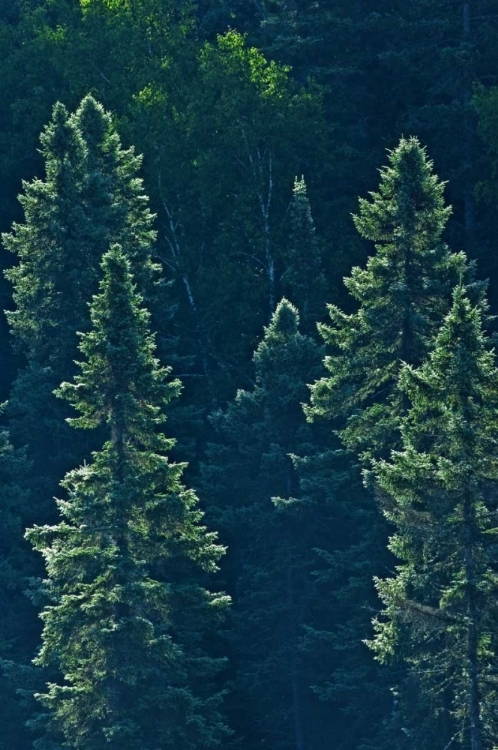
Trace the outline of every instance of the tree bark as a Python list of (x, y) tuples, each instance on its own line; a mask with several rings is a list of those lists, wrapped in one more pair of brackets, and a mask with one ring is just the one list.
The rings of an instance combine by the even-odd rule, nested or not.
[(480, 712), (480, 699), (478, 653), (478, 609), (476, 599), (476, 589), (474, 547), (475, 522), (472, 496), (468, 493), (464, 501), (464, 511), (465, 565), (467, 592), (467, 615), (468, 619), (467, 638), (467, 655), (469, 679), (468, 691), (471, 750), (482, 750), (482, 726)]
[[(466, 68), (464, 72), (464, 78), (462, 96), (462, 101), (464, 109), (464, 115), (462, 119), (462, 125), (464, 129), (463, 139), (464, 151), (464, 164), (466, 172), (464, 176), (465, 181), (463, 195), (465, 244), (467, 252), (471, 251), (474, 244), (475, 226), (475, 210), (474, 187), (472, 179), (473, 157), (473, 127), (471, 111), (473, 76), (470, 67), (470, 62), (466, 62)], [(472, 5), (471, 0), (465, 0), (462, 4), (462, 36), (464, 44), (471, 44), (471, 11)]]
[[(300, 662), (298, 654), (298, 630), (299, 626), (296, 609), (296, 601), (293, 556), (293, 538), (292, 531), (289, 527), (288, 538), (288, 564), (286, 575), (287, 604), (289, 615), (289, 629), (290, 633), (289, 646), (293, 725), (295, 750), (305, 750), (305, 739), (301, 685)], [(290, 498), (294, 486), (293, 477), (290, 471), (287, 477), (287, 493)]]

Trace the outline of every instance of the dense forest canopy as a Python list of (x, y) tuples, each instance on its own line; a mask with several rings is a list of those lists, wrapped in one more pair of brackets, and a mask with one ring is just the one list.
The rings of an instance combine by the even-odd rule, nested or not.
[(0, 474), (0, 750), (258, 750), (498, 750), (498, 372), (494, 347), (498, 294), (498, 14), (495, 0), (0, 0), (0, 203), (1, 256)]

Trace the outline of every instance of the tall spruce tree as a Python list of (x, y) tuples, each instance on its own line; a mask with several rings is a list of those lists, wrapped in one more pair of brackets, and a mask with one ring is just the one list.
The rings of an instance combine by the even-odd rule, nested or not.
[(76, 331), (81, 324), (79, 313), (84, 302), (81, 298), (79, 273), (89, 261), (82, 191), (86, 150), (81, 134), (70, 120), (68, 112), (61, 103), (54, 107), (52, 119), (41, 136), (42, 151), (45, 161), (45, 180), (36, 179), (25, 185), (25, 193), (20, 199), (25, 215), (25, 224), (14, 225), (12, 233), (3, 237), (4, 245), (19, 257), (19, 265), (9, 270), (6, 275), (13, 285), (15, 310), (7, 313), (16, 349), (27, 361), (15, 381), (9, 405), (12, 422), (13, 438), (21, 445), (28, 444), (35, 475), (50, 475), (52, 462), (56, 463), (68, 436), (58, 410), (54, 413), (55, 399), (51, 392), (66, 375), (75, 353)]
[(63, 482), (69, 498), (58, 502), (62, 518), (57, 525), (31, 528), (26, 536), (46, 560), (48, 579), (46, 587), (51, 603), (44, 610), (43, 644), (37, 662), (58, 667), (65, 679), (50, 685), (41, 697), (65, 735), (65, 746), (85, 750), (105, 748), (185, 749), (217, 747), (227, 732), (219, 711), (220, 698), (211, 682), (222, 662), (205, 654), (205, 630), (220, 620), (228, 602), (227, 597), (209, 593), (199, 582), (204, 573), (214, 571), (223, 550), (216, 542), (216, 535), (203, 528), (195, 494), (180, 483), (184, 464), (170, 464), (166, 455), (174, 443), (163, 435), (164, 406), (179, 393), (180, 382), (168, 382), (169, 369), (160, 366), (154, 355), (154, 338), (149, 332), (149, 316), (133, 283), (130, 263), (120, 245), (114, 245), (103, 258), (103, 279), (90, 307), (92, 330), (82, 335), (80, 349), (84, 359), (73, 383), (63, 383), (57, 395), (71, 403), (81, 415), (68, 421), (73, 428), (102, 430), (107, 440), (90, 462), (68, 473)]
[[(359, 477), (354, 465), (356, 456), (368, 467), (372, 458), (387, 457), (399, 443), (399, 421), (406, 412), (407, 400), (396, 379), (403, 361), (419, 366), (427, 353), (434, 335), (449, 308), (452, 288), (459, 278), (467, 278), (473, 295), (481, 294), (481, 285), (472, 286), (472, 270), (462, 253), (451, 253), (441, 237), (451, 210), (444, 205), (443, 186), (433, 171), (433, 166), (416, 138), (403, 139), (389, 157), (390, 165), (382, 170), (379, 191), (360, 201), (360, 212), (355, 218), (356, 227), (362, 236), (375, 242), (376, 254), (370, 258), (365, 269), (355, 268), (344, 283), (358, 305), (357, 311), (347, 315), (334, 305), (329, 306), (332, 324), (318, 326), (330, 351), (324, 362), (330, 374), (312, 386), (311, 407), (306, 408), (310, 419), (328, 418), (352, 457), (351, 467), (352, 477)], [(351, 568), (360, 560), (368, 561), (367, 567), (358, 567), (358, 587), (345, 586), (343, 600), (351, 603), (344, 607), (342, 625), (352, 644), (368, 637), (368, 618), (360, 615), (361, 604), (375, 607), (370, 579), (392, 563), (387, 551), (388, 529), (378, 509), (372, 492), (368, 489), (358, 495), (355, 504), (356, 513), (349, 513), (351, 547), (332, 553), (330, 570), (336, 581), (348, 581)], [(422, 692), (409, 684), (400, 664), (392, 673), (386, 670), (385, 679), (395, 693), (402, 692), (394, 701), (391, 714), (381, 718), (378, 735), (368, 747), (403, 747), (403, 734), (398, 726), (399, 702), (406, 703), (415, 692), (418, 709), (411, 718), (418, 725), (426, 711)], [(333, 698), (341, 686), (341, 662), (332, 660), (332, 675), (321, 683)], [(364, 655), (353, 648), (347, 661), (349, 673), (365, 668)], [(353, 706), (358, 692), (354, 688), (351, 695)], [(444, 737), (448, 736), (439, 725), (437, 731)]]
[[(137, 173), (141, 160), (130, 151), (122, 148), (109, 114), (89, 95), (72, 116), (60, 102), (54, 107), (52, 119), (41, 136), (45, 176), (24, 185), (24, 194), (20, 199), (24, 212), (24, 223), (14, 225), (12, 232), (3, 238), (5, 246), (18, 257), (19, 264), (5, 274), (13, 284), (15, 309), (7, 313), (16, 352), (20, 355), (21, 367), (14, 384), (8, 408), (13, 443), (27, 448), (26, 490), (30, 499), (23, 509), (22, 526), (51, 520), (57, 511), (52, 499), (61, 475), (90, 451), (96, 437), (77, 435), (64, 421), (65, 409), (53, 394), (53, 389), (75, 372), (74, 360), (77, 354), (77, 331), (89, 330), (90, 321), (87, 300), (97, 290), (100, 262), (112, 239), (122, 239), (142, 287), (151, 297), (155, 267), (151, 260), (151, 248), (154, 237), (151, 215)], [(31, 688), (37, 678), (28, 665), (40, 640), (36, 612), (19, 590), (19, 601), (23, 603), (13, 629), (22, 648), (11, 649), (7, 666), (13, 691)], [(38, 558), (26, 544), (25, 558), (18, 571), (19, 586), (26, 588), (26, 570), (35, 575), (40, 569)], [(15, 733), (24, 737), (22, 724)]]
[(369, 258), (366, 268), (355, 267), (345, 282), (348, 292), (358, 304), (358, 310), (348, 315), (334, 305), (329, 306), (332, 325), (321, 325), (320, 330), (330, 352), (325, 361), (330, 374), (312, 386), (312, 405), (308, 412), (310, 417), (342, 418), (341, 435), (347, 448), (365, 458), (387, 454), (396, 442), (397, 423), (404, 410), (404, 398), (396, 385), (401, 362), (419, 365), (430, 347), (431, 340), (449, 307), (452, 289), (459, 279), (469, 277), (470, 268), (463, 253), (451, 253), (441, 238), (451, 210), (444, 204), (443, 185), (434, 173), (432, 163), (416, 138), (403, 139), (389, 155), (389, 166), (382, 169), (379, 190), (368, 199), (360, 199), (360, 213), (353, 218), (361, 236), (375, 242), (376, 254)]
[(230, 551), (224, 571), (234, 596), (234, 610), (231, 632), (231, 653), (234, 669), (234, 690), (230, 702), (234, 722), (238, 724), (245, 748), (265, 746), (303, 750), (312, 742), (316, 724), (317, 700), (310, 691), (311, 679), (300, 653), (299, 646), (315, 589), (311, 575), (314, 547), (330, 535), (330, 527), (323, 519), (324, 511), (311, 503), (299, 502), (298, 476), (290, 454), (300, 452), (311, 453), (314, 449), (314, 439), (302, 413), (301, 402), (307, 395), (306, 383), (320, 372), (322, 352), (313, 340), (299, 332), (299, 313), (291, 303), (284, 298), (279, 304), (254, 355), (256, 382), (252, 390), (239, 390), (234, 400), (223, 410), (217, 411), (210, 417), (215, 433), (207, 452), (208, 460), (204, 466), (203, 482), (213, 515)]
[(90, 324), (87, 301), (97, 290), (100, 262), (110, 242), (122, 242), (141, 288), (147, 293), (151, 292), (155, 267), (151, 259), (154, 234), (151, 215), (141, 181), (137, 176), (140, 160), (132, 151), (123, 149), (113, 128), (110, 115), (89, 95), (71, 117), (62, 103), (55, 104), (52, 120), (41, 136), (42, 152), (45, 162), (45, 180), (36, 179), (24, 185), (24, 195), (20, 197), (25, 217), (24, 223), (14, 225), (12, 232), (3, 237), (5, 246), (18, 257), (20, 263), (5, 274), (13, 285), (15, 309), (7, 313), (16, 349), (26, 360), (16, 379), (9, 404), (13, 438), (19, 445), (26, 445), (32, 461), (36, 487), (33, 519), (45, 520), (50, 509), (47, 505), (62, 474), (89, 449), (84, 440), (73, 434), (64, 421), (62, 406), (51, 393), (64, 380), (72, 377), (77, 349), (77, 331), (87, 331)]
[[(473, 308), (462, 286), (456, 287), (453, 304), (427, 362), (418, 369), (405, 365), (400, 374), (400, 387), (410, 400), (410, 408), (402, 423), (402, 449), (393, 452), (390, 460), (377, 461), (374, 471), (383, 497), (384, 513), (396, 529), (389, 546), (400, 562), (393, 577), (376, 581), (385, 609), (375, 622), (377, 633), (371, 645), (380, 660), (386, 660), (399, 650), (432, 694), (435, 708), (452, 716), (454, 744), (474, 750), (495, 748), (498, 716), (496, 710), (498, 673), (496, 623), (498, 613), (495, 594), (497, 581), (496, 557), (498, 546), (496, 532), (498, 453), (496, 444), (498, 393), (498, 370), (482, 329), (482, 305)], [(421, 746), (412, 730), (411, 748)]]
[(281, 284), (284, 291), (295, 303), (300, 312), (302, 330), (307, 333), (316, 332), (316, 321), (322, 318), (325, 312), (325, 305), (327, 284), (322, 265), (321, 250), (315, 229), (305, 181), (303, 177), (295, 179), (290, 214), (291, 229), (288, 245), (283, 253), (284, 269), (281, 278)]

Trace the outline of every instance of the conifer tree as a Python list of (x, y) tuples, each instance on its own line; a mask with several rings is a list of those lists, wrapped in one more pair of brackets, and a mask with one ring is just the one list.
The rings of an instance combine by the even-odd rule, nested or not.
[[(80, 436), (64, 422), (65, 408), (52, 393), (55, 388), (74, 374), (77, 351), (77, 331), (88, 331), (90, 320), (87, 301), (97, 289), (101, 258), (112, 240), (122, 240), (140, 285), (150, 299), (155, 292), (153, 285), (156, 269), (151, 260), (153, 238), (152, 219), (141, 182), (137, 177), (140, 161), (131, 150), (124, 150), (113, 128), (110, 115), (89, 95), (72, 116), (60, 102), (54, 107), (52, 119), (40, 137), (46, 176), (24, 184), (24, 194), (20, 198), (24, 213), (24, 222), (13, 226), (12, 232), (3, 238), (5, 246), (18, 257), (19, 264), (5, 274), (13, 284), (15, 309), (7, 313), (16, 351), (24, 360), (14, 384), (8, 408), (14, 445), (26, 445), (30, 468), (26, 478), (30, 496), (22, 521), (24, 526), (53, 519), (56, 509), (52, 499), (61, 475), (90, 452), (97, 442), (93, 435)], [(13, 652), (9, 666), (12, 689), (17, 690), (34, 681), (34, 674), (26, 675), (26, 664), (33, 656), (39, 637), (36, 614), (24, 595), (18, 594), (25, 605), (14, 628), (23, 648)], [(38, 570), (38, 560), (26, 544), (24, 564), (34, 576)], [(25, 575), (21, 586), (27, 588)]]
[(151, 249), (154, 238), (151, 215), (141, 181), (136, 177), (141, 161), (131, 150), (124, 150), (112, 126), (110, 115), (91, 97), (87, 95), (74, 115), (70, 116), (62, 103), (55, 104), (52, 120), (41, 136), (42, 152), (45, 162), (45, 180), (37, 179), (24, 185), (24, 195), (20, 197), (25, 216), (24, 223), (14, 225), (12, 232), (3, 237), (5, 246), (18, 257), (20, 263), (5, 274), (13, 285), (15, 309), (7, 314), (16, 349), (26, 360), (14, 384), (9, 406), (12, 423), (12, 436), (16, 443), (27, 446), (36, 485), (34, 519), (45, 520), (50, 511), (46, 506), (61, 476), (73, 462), (81, 459), (88, 449), (81, 437), (74, 435), (64, 422), (63, 409), (52, 392), (62, 381), (72, 377), (77, 349), (77, 331), (87, 331), (90, 324), (87, 301), (97, 290), (100, 262), (110, 242), (122, 242), (142, 290), (151, 295), (155, 267), (151, 260)]
[(150, 211), (148, 198), (144, 193), (143, 182), (139, 175), (143, 157), (136, 154), (133, 147), (125, 149), (113, 124), (112, 117), (94, 97), (86, 95), (71, 119), (83, 138), (87, 152), (85, 171), (84, 193), (97, 263), (93, 263), (93, 276), (98, 277), (101, 259), (109, 243), (120, 243), (130, 261), (132, 272), (137, 283), (153, 304), (157, 302), (157, 293), (154, 287), (158, 282), (159, 267), (152, 259), (152, 248), (157, 235), (153, 227), (154, 217)]
[(168, 368), (161, 367), (154, 355), (154, 338), (149, 332), (149, 316), (133, 283), (130, 263), (121, 247), (115, 244), (104, 257), (100, 291), (91, 304), (92, 330), (82, 335), (80, 349), (84, 357), (73, 383), (63, 383), (57, 394), (74, 406), (81, 416), (69, 419), (72, 428), (101, 429), (107, 440), (90, 462), (68, 473), (63, 482), (69, 498), (58, 502), (62, 518), (56, 526), (33, 527), (26, 536), (47, 561), (47, 591), (51, 601), (44, 611), (43, 643), (37, 663), (59, 667), (65, 680), (51, 685), (41, 698), (64, 733), (66, 746), (84, 750), (105, 748), (188, 749), (217, 746), (227, 732), (219, 711), (220, 696), (213, 690), (212, 679), (221, 664), (204, 652), (204, 629), (219, 621), (227, 605), (227, 597), (210, 593), (198, 583), (204, 572), (214, 571), (223, 550), (202, 524), (195, 494), (180, 483), (184, 465), (169, 463), (166, 454), (175, 442), (163, 436), (164, 406), (179, 393), (179, 381), (168, 382)]
[(402, 449), (392, 453), (391, 459), (375, 463), (375, 473), (383, 498), (385, 516), (397, 528), (389, 547), (400, 561), (394, 577), (376, 580), (385, 609), (375, 624), (377, 633), (371, 645), (380, 660), (385, 660), (398, 650), (436, 697), (436, 707), (443, 711), (445, 696), (451, 699), (446, 709), (454, 718), (454, 736), (460, 746), (472, 750), (491, 749), (495, 744), (497, 727), (496, 698), (497, 671), (496, 604), (496, 532), (498, 453), (496, 444), (498, 393), (498, 371), (482, 329), (483, 305), (473, 307), (461, 285), (455, 289), (453, 305), (438, 336), (428, 361), (418, 369), (404, 365), (400, 377), (400, 388), (410, 401), (410, 408), (402, 423)]
[(0, 749), (23, 750), (31, 740), (24, 726), (27, 717), (24, 704), (17, 694), (18, 683), (12, 675), (17, 663), (28, 661), (32, 656), (33, 643), (38, 636), (38, 630), (33, 615), (33, 609), (24, 593), (27, 586), (27, 579), (33, 572), (26, 544), (23, 539), (23, 528), (28, 512), (30, 495), (27, 486), (29, 464), (24, 451), (13, 449), (8, 433), (3, 429), (0, 433), (0, 603), (1, 610), (0, 625), (0, 700), (2, 707), (2, 730), (0, 741)]
[(16, 350), (26, 358), (27, 364), (20, 372), (14, 385), (10, 403), (14, 439), (21, 444), (29, 443), (36, 473), (51, 471), (48, 465), (65, 442), (66, 432), (50, 405), (55, 401), (51, 393), (67, 373), (68, 364), (74, 358), (75, 332), (80, 323), (77, 314), (83, 302), (78, 284), (80, 271), (89, 260), (85, 238), (85, 218), (81, 190), (86, 152), (84, 141), (61, 103), (54, 107), (52, 119), (41, 136), (42, 148), (46, 171), (45, 180), (36, 179), (25, 185), (25, 193), (20, 199), (25, 215), (25, 224), (14, 225), (12, 233), (3, 237), (5, 246), (19, 257), (20, 264), (7, 272), (7, 278), (13, 283), (15, 310), (7, 313)]
[(303, 176), (301, 179), (295, 179), (292, 202), (290, 211), (291, 227), (291, 232), (288, 245), (283, 254), (284, 258), (285, 268), (281, 278), (281, 283), (285, 293), (293, 300), (300, 312), (302, 329), (307, 333), (315, 332), (315, 322), (324, 316), (327, 284), (323, 271), (320, 247), (317, 238), (305, 181)]
[[(311, 406), (306, 408), (310, 419), (328, 418), (352, 456), (351, 470), (354, 484), (358, 475), (354, 467), (355, 455), (368, 467), (373, 457), (386, 457), (399, 443), (399, 420), (406, 411), (407, 398), (398, 388), (397, 378), (402, 362), (419, 365), (427, 354), (432, 339), (450, 305), (451, 291), (460, 278), (465, 278), (473, 295), (481, 295), (481, 286), (472, 282), (472, 270), (463, 253), (452, 254), (441, 237), (450, 213), (443, 199), (444, 186), (433, 172), (433, 166), (416, 138), (403, 139), (389, 157), (390, 165), (382, 170), (379, 191), (360, 201), (360, 212), (354, 219), (361, 236), (375, 242), (376, 252), (369, 260), (365, 269), (355, 268), (344, 283), (358, 305), (357, 311), (347, 315), (334, 305), (329, 306), (332, 324), (318, 326), (330, 351), (324, 362), (330, 374), (312, 386)], [(369, 580), (392, 563), (386, 550), (388, 531), (371, 492), (358, 490), (354, 513), (349, 515), (351, 534), (344, 528), (344, 538), (350, 538), (351, 546), (332, 555), (331, 568), (336, 580), (347, 579), (352, 566), (359, 560), (368, 560), (368, 566), (359, 569), (360, 586), (344, 589), (351, 594), (350, 608), (344, 607), (342, 625), (352, 642), (368, 638), (368, 619), (358, 615), (363, 605), (374, 606)], [(402, 746), (403, 738), (397, 724), (400, 703), (406, 703), (414, 688), (407, 685), (402, 667), (391, 673), (386, 668), (385, 679), (399, 696), (394, 703), (391, 718), (385, 717), (387, 731), (381, 730), (373, 746)], [(365, 668), (364, 657), (353, 649), (348, 664), (348, 673)], [(424, 694), (415, 689), (418, 712), (412, 718), (416, 727), (425, 711)], [(324, 684), (338, 690), (337, 670), (340, 660), (333, 675)]]
[(314, 547), (323, 534), (328, 538), (329, 528), (318, 508), (299, 500), (298, 476), (290, 454), (298, 452), (312, 453), (315, 440), (303, 416), (301, 404), (307, 393), (306, 383), (320, 372), (322, 351), (313, 340), (299, 332), (299, 313), (285, 297), (279, 304), (254, 355), (256, 382), (252, 390), (239, 390), (234, 400), (210, 417), (216, 434), (208, 449), (208, 460), (203, 468), (203, 481), (210, 507), (230, 551), (225, 573), (234, 596), (231, 644), (235, 674), (234, 693), (230, 701), (234, 721), (238, 721), (245, 748), (259, 747), (263, 742), (275, 748), (303, 750), (311, 740), (316, 727), (312, 717), (318, 703), (311, 693), (309, 676), (298, 649), (315, 587), (310, 573)]
[(366, 458), (388, 454), (396, 439), (397, 421), (404, 411), (403, 398), (397, 387), (397, 376), (402, 361), (419, 366), (427, 352), (433, 336), (449, 307), (452, 289), (460, 278), (468, 278), (470, 269), (463, 253), (451, 253), (441, 237), (451, 210), (444, 204), (443, 185), (434, 173), (432, 163), (416, 138), (403, 139), (389, 155), (389, 166), (382, 169), (379, 190), (368, 199), (360, 199), (360, 212), (354, 220), (361, 237), (375, 242), (376, 251), (364, 269), (356, 267), (345, 281), (348, 292), (358, 304), (357, 311), (347, 315), (334, 305), (329, 306), (331, 325), (320, 325), (320, 331), (331, 351), (324, 362), (330, 374), (312, 387), (312, 407), (307, 411), (311, 418), (323, 416), (343, 419), (341, 434), (346, 447)]

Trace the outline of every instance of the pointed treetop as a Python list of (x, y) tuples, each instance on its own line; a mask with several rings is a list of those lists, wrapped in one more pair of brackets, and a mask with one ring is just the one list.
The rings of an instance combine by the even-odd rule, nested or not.
[(390, 233), (393, 227), (401, 223), (413, 230), (441, 235), (452, 211), (451, 206), (445, 206), (444, 195), (445, 183), (439, 180), (433, 169), (433, 163), (429, 158), (425, 149), (415, 137), (401, 139), (397, 147), (389, 152), (389, 165), (380, 170), (381, 180), (378, 192), (370, 192), (371, 199), (360, 199), (360, 214), (353, 217), (357, 229), (364, 238), (383, 243), (391, 241)]
[(316, 321), (324, 314), (327, 284), (323, 271), (321, 247), (316, 235), (306, 183), (304, 177), (296, 178), (294, 183), (292, 200), (290, 208), (290, 232), (286, 246), (282, 248), (283, 271), (280, 281), (282, 290), (295, 301), (300, 311), (302, 328), (307, 333), (316, 333)]
[(484, 340), (482, 328), (483, 320), (487, 307), (483, 301), (477, 305), (472, 305), (465, 287), (463, 283), (458, 283), (453, 292), (453, 303), (442, 328), (436, 339), (437, 344), (445, 344), (451, 342), (454, 352), (471, 346), (475, 353), (480, 350)]
[[(314, 240), (315, 229), (309, 200), (307, 192), (307, 186), (303, 175), (301, 178), (295, 177), (293, 188), (293, 196), (291, 208), (291, 222), (293, 226), (294, 240), (299, 242), (305, 239), (301, 233), (306, 230), (310, 235), (306, 238), (309, 243)], [(310, 248), (305, 248), (305, 251), (310, 251)]]
[(268, 392), (279, 393), (278, 399), (288, 398), (290, 404), (295, 396), (295, 404), (300, 404), (306, 391), (306, 384), (313, 373), (321, 373), (322, 348), (317, 345), (311, 337), (300, 332), (300, 316), (297, 308), (284, 297), (278, 305), (269, 324), (265, 329), (264, 335), (255, 351), (253, 359), (255, 364), (257, 385), (264, 387)]
[(86, 140), (92, 143), (100, 143), (108, 133), (112, 127), (112, 117), (104, 108), (102, 104), (95, 99), (91, 94), (87, 94), (82, 100), (74, 116)]
[(53, 106), (52, 118), (43, 131), (40, 137), (42, 146), (41, 150), (46, 160), (47, 178), (53, 177), (54, 164), (67, 158), (74, 162), (82, 159), (85, 154), (85, 145), (78, 128), (74, 125), (64, 104), (58, 102)]
[(483, 300), (476, 305), (472, 304), (464, 285), (460, 282), (453, 291), (453, 303), (435, 340), (434, 347), (426, 364), (418, 371), (405, 367), (402, 372), (400, 382), (402, 387), (413, 396), (412, 387), (416, 389), (424, 382), (429, 382), (448, 392), (458, 393), (462, 392), (465, 398), (474, 394), (483, 386), (491, 375), (496, 380), (496, 370), (494, 364), (494, 354), (487, 346), (487, 337), (483, 329), (483, 319), (486, 319), (486, 304)]
[[(179, 381), (167, 382), (171, 368), (160, 366), (155, 356), (155, 340), (149, 329), (149, 312), (142, 305), (142, 297), (136, 290), (133, 280), (129, 261), (120, 245), (114, 244), (102, 259), (103, 276), (101, 281), (99, 294), (94, 296), (90, 309), (93, 327), (91, 331), (82, 335), (80, 349), (87, 359), (80, 364), (81, 374), (75, 377), (75, 383), (63, 383), (55, 394), (67, 400), (81, 413), (83, 417), (68, 420), (70, 424), (85, 428), (94, 428), (101, 423), (113, 424), (127, 419), (131, 422), (136, 421), (137, 430), (143, 428), (145, 436), (151, 425), (165, 421), (162, 406), (178, 395), (181, 387)], [(144, 410), (149, 416), (144, 422)]]
[(307, 188), (305, 180), (302, 174), (301, 178), (295, 177), (293, 189), (293, 195), (295, 199), (302, 197), (307, 197)]
[(264, 341), (276, 341), (280, 339), (294, 335), (298, 333), (300, 317), (298, 309), (283, 296), (272, 316), (271, 322), (265, 329)]
[[(128, 180), (137, 178), (136, 173), (142, 164), (142, 156), (135, 153), (135, 147), (123, 148), (119, 134), (115, 129), (112, 116), (92, 95), (88, 94), (83, 99), (71, 119), (82, 135), (88, 148), (90, 165), (112, 176), (114, 170), (124, 170), (121, 176)], [(142, 188), (142, 181), (139, 177), (136, 181), (133, 193)]]

